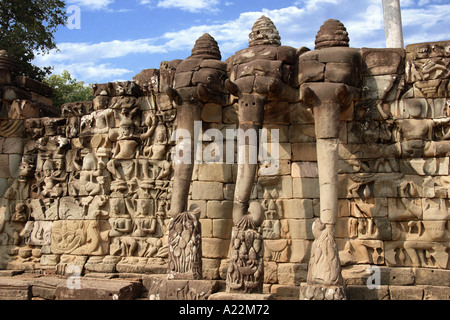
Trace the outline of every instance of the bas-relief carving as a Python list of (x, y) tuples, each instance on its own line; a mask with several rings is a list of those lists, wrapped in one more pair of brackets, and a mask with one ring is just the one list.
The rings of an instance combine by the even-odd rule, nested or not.
[(187, 211), (180, 214), (176, 217), (171, 219), (169, 226), (169, 249), (168, 272), (168, 278), (171, 279), (183, 278), (202, 279), (202, 252), (201, 227), (199, 220), (200, 209), (196, 209), (193, 211)]
[[(218, 48), (206, 34), (200, 38), (188, 59), (161, 63), (161, 68), (143, 72), (133, 81), (94, 85), (94, 101), (65, 104), (60, 111), (63, 118), (40, 118), (1, 122), (0, 130), (1, 137), (17, 136), (23, 129), (27, 137), (19, 177), (8, 183), (0, 213), (0, 252), (6, 256), (1, 267), (25, 268), (56, 268), (62, 275), (71, 263), (99, 272), (147, 272), (151, 267), (196, 278), (201, 278), (201, 241), (198, 217), (186, 208), (192, 174), (186, 167), (181, 170), (172, 162), (170, 151), (174, 144), (170, 139), (176, 127), (189, 127), (206, 105), (237, 109), (232, 118), (223, 120), (246, 129), (251, 121), (256, 129), (264, 123), (307, 124), (306, 133), (315, 128), (311, 123), (334, 121), (332, 112), (321, 112), (306, 84), (313, 94), (321, 96), (320, 85), (345, 83), (345, 90), (330, 86), (338, 97), (361, 92), (345, 113), (344, 129), (340, 128), (339, 136), (317, 127), (313, 135), (293, 135), (290, 140), (315, 143), (321, 155), (336, 144), (315, 141), (339, 137), (337, 169), (328, 171), (333, 165), (318, 166), (316, 176), (323, 177), (339, 173), (339, 198), (348, 200), (351, 214), (338, 218), (335, 226), (321, 219), (334, 219), (326, 212), (317, 222), (311, 254), (308, 247), (311, 242), (291, 238), (290, 224), (276, 188), (266, 188), (257, 208), (248, 208), (256, 180), (252, 166), (244, 165), (238, 171), (235, 193), (225, 197), (236, 202), (230, 264), (227, 284), (230, 291), (256, 292), (261, 290), (263, 275), (262, 259), (282, 263), (311, 256), (311, 281), (317, 283), (302, 295), (308, 298), (325, 298), (319, 282), (338, 278), (338, 260), (344, 265), (361, 263), (438, 268), (448, 268), (449, 199), (448, 157), (450, 153), (448, 99), (449, 61), (448, 42), (413, 45), (398, 51), (347, 48), (348, 36), (344, 27), (336, 21), (329, 21), (319, 31), (314, 52), (282, 46), (276, 29), (268, 18), (262, 17), (256, 22), (250, 36), (249, 46), (222, 63)], [(17, 101), (10, 107), (8, 115), (11, 119), (22, 119), (26, 113), (35, 117), (28, 104)], [(285, 110), (299, 103), (309, 105), (306, 118), (285, 120)], [(316, 266), (326, 257), (325, 248), (331, 248), (333, 253), (323, 269)], [(345, 295), (337, 286), (329, 298), (341, 298)], [(336, 239), (339, 250), (333, 242), (321, 243), (324, 234)], [(305, 253), (293, 252), (301, 245)], [(327, 211), (332, 201), (321, 205)]]
[(448, 87), (450, 75), (449, 68), (450, 61), (449, 50), (449, 41), (443, 41), (441, 42), (420, 44), (407, 46), (406, 73), (407, 82), (413, 83), (415, 97), (436, 98), (448, 96)]

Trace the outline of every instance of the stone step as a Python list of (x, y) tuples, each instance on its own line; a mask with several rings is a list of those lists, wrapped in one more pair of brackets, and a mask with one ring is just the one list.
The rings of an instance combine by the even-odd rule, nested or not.
[(31, 289), (31, 285), (29, 281), (18, 280), (8, 277), (0, 277), (0, 300), (30, 300), (32, 296)]
[(148, 290), (148, 298), (151, 300), (208, 300), (211, 295), (224, 289), (225, 285), (224, 281), (216, 280), (196, 280), (174, 279), (168, 280), (166, 275), (148, 275), (143, 278), (143, 286)]
[(141, 297), (142, 285), (140, 282), (122, 280), (112, 279), (100, 279), (83, 277), (79, 279), (68, 279), (62, 284), (58, 285), (55, 292), (56, 300), (132, 300)]
[(209, 298), (208, 300), (275, 300), (275, 295), (271, 294), (252, 294), (238, 293), (218, 292), (219, 293), (212, 294)]

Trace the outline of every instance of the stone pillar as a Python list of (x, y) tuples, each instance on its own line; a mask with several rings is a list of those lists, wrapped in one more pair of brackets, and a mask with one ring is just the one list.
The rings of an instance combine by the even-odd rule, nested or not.
[(386, 43), (386, 48), (404, 48), (402, 25), (401, 13), (400, 2), (399, 0), (382, 0), (383, 7), (383, 11), (385, 31)]
[(179, 159), (174, 159), (174, 177), (170, 215), (172, 219), (169, 224), (169, 251), (168, 274), (170, 278), (202, 279), (202, 260), (200, 210), (187, 208), (188, 199), (195, 159), (194, 148), (195, 142), (195, 121), (201, 121), (202, 109), (206, 103), (212, 103), (224, 105), (228, 95), (221, 91), (224, 86), (224, 82), (226, 78), (226, 64), (221, 61), (221, 54), (217, 43), (210, 35), (205, 33), (196, 42), (192, 51), (192, 55), (178, 65), (175, 75), (173, 87), (166, 88), (166, 92), (177, 107), (177, 128), (176, 137), (182, 137), (182, 141), (177, 141), (177, 155)]
[[(227, 293), (262, 293), (264, 275), (263, 266), (263, 257), (264, 253), (262, 236), (259, 229), (264, 219), (264, 210), (259, 202), (250, 202), (250, 196), (255, 182), (255, 178), (258, 166), (259, 131), (262, 127), (264, 118), (265, 108), (269, 95), (279, 89), (276, 79), (264, 75), (273, 73), (271, 61), (267, 59), (256, 68), (248, 58), (249, 52), (258, 52), (262, 58), (266, 54), (276, 52), (281, 44), (279, 34), (274, 24), (269, 18), (262, 16), (255, 23), (249, 36), (249, 49), (238, 52), (230, 61), (230, 67), (249, 71), (235, 74), (236, 79), (227, 79), (226, 86), (231, 95), (238, 99), (239, 109), (238, 116), (239, 120), (238, 149), (239, 160), (233, 206), (233, 219), (234, 225), (231, 237), (230, 262), (227, 273)], [(264, 68), (264, 72), (260, 72), (260, 68)]]
[(320, 195), (320, 218), (313, 223), (313, 233), (315, 240), (312, 245), (308, 271), (307, 284), (302, 286), (300, 295), (301, 299), (328, 300), (338, 300), (345, 299), (345, 290), (342, 277), (337, 245), (334, 238), (334, 233), (338, 210), (338, 165), (339, 127), (341, 110), (347, 106), (350, 93), (345, 84), (333, 83), (318, 83), (303, 86), (304, 94), (304, 100), (313, 107), (316, 137)]
[[(337, 20), (329, 19), (322, 25), (316, 37), (316, 44), (314, 52), (302, 54), (299, 59), (299, 80), (302, 100), (312, 107), (314, 116), (319, 177), (320, 199), (320, 218), (313, 223), (313, 234), (315, 239), (312, 245), (308, 271), (307, 282), (300, 287), (300, 298), (314, 300), (341, 300), (346, 298), (345, 289), (341, 273), (341, 268), (338, 250), (334, 235), (338, 212), (338, 162), (339, 130), (341, 110), (349, 107), (360, 84), (361, 57), (359, 50), (349, 48), (349, 38), (345, 27)], [(318, 67), (323, 73), (322, 78), (309, 79), (304, 77), (303, 71)]]

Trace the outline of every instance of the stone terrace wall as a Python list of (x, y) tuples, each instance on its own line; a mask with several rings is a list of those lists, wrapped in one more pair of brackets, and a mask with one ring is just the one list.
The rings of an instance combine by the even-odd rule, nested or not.
[[(269, 99), (266, 105), (263, 128), (270, 135), (273, 129), (279, 130), (279, 167), (275, 175), (258, 174), (250, 200), (260, 202), (264, 209), (265, 219), (261, 227), (264, 241), (264, 284), (298, 285), (305, 281), (312, 240), (312, 223), (319, 215), (319, 186), (314, 124), (317, 120), (301, 95), (300, 86), (306, 82), (331, 82), (352, 70), (346, 81), (360, 90), (350, 107), (341, 113), (339, 145), (339, 211), (335, 234), (342, 266), (368, 265), (449, 269), (449, 182), (449, 117), (450, 41), (410, 45), (405, 49), (353, 49), (360, 52), (360, 61), (329, 62), (325, 54), (305, 48), (298, 49), (282, 46), (257, 46), (240, 51), (227, 60), (229, 80), (236, 81), (245, 77), (263, 76), (280, 79), (287, 88), (281, 97)], [(2, 152), (1, 156), (0, 269), (38, 270), (48, 273), (68, 274), (77, 265), (82, 272), (167, 273), (169, 209), (173, 182), (173, 165), (170, 152), (174, 146), (171, 136), (176, 128), (176, 107), (164, 89), (174, 86), (175, 71), (181, 60), (161, 62), (160, 69), (144, 70), (129, 82), (94, 85), (95, 101), (65, 104), (59, 117), (46, 118), (29, 100), (45, 98), (25, 89), (35, 84), (18, 76), (18, 87), (13, 87), (6, 71), (1, 72), (3, 99), (1, 130)], [(232, 216), (237, 164), (199, 164), (195, 165), (188, 206), (199, 208), (202, 235), (203, 277), (207, 279), (226, 279), (233, 222)], [(202, 110), (202, 148), (207, 155), (216, 146), (205, 130), (218, 128), (226, 139), (232, 139), (236, 151), (236, 138), (226, 134), (226, 129), (238, 129), (238, 101), (232, 95), (227, 106), (207, 103)], [(9, 133), (17, 120), (26, 128), (19, 134)], [(180, 80), (194, 85), (196, 80), (184, 75)], [(450, 286), (444, 277), (442, 286)], [(305, 60), (314, 62), (302, 67)], [(263, 146), (271, 150), (269, 142)]]

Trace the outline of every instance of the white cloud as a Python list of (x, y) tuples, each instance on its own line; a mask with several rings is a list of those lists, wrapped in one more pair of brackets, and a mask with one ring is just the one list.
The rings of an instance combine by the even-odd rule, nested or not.
[(109, 64), (104, 63), (100, 64), (96, 64), (91, 62), (84, 62), (86, 63), (63, 64), (58, 64), (54, 66), (53, 74), (61, 74), (65, 70), (69, 71), (69, 72), (75, 79), (80, 80), (82, 79), (85, 83), (98, 83), (104, 81), (110, 82), (117, 81), (124, 79), (129, 79), (134, 76), (134, 72), (130, 70), (123, 68), (117, 68)]
[(139, 39), (137, 40), (125, 40), (127, 41), (114, 40), (109, 42), (89, 43), (62, 43), (58, 44), (58, 50), (52, 50), (49, 54), (38, 58), (40, 62), (45, 63), (52, 61), (54, 62), (71, 61), (82, 61), (87, 60), (94, 61), (98, 61), (102, 59), (107, 59), (123, 57), (135, 53), (162, 53), (167, 51), (161, 45), (153, 45), (154, 39)]
[[(280, 34), (282, 44), (298, 48), (304, 46), (313, 49), (315, 36), (323, 22), (329, 18), (338, 19), (345, 25), (349, 33), (351, 47), (385, 47), (384, 28), (381, 0), (302, 0), (297, 2), (297, 6), (293, 6), (271, 10), (265, 9), (258, 11), (242, 12), (234, 19), (223, 22), (205, 23), (200, 24), (193, 21), (191, 27), (164, 33), (158, 37), (93, 43), (58, 43), (59, 52), (53, 51), (48, 55), (37, 57), (36, 64), (42, 66), (55, 65), (55, 70), (64, 68), (77, 74), (87, 81), (103, 81), (110, 77), (131, 77), (141, 71), (122, 68), (120, 61), (131, 60), (133, 55), (146, 55), (150, 59), (161, 56), (160, 61), (165, 60), (164, 54), (172, 55), (177, 52), (177, 58), (183, 59), (189, 56), (195, 41), (204, 33), (210, 33), (219, 44), (223, 60), (240, 50), (248, 46), (248, 36), (255, 21), (262, 15), (268, 16), (275, 24)], [(448, 17), (450, 13), (450, 4), (433, 2), (422, 7), (417, 7), (418, 0), (402, 0), (403, 5), (402, 16), (406, 44), (450, 39)], [(140, 0), (140, 4), (154, 5), (160, 2), (183, 10), (183, 6), (194, 2), (187, 0)], [(197, 10), (210, 10), (217, 1), (207, 1), (201, 0), (197, 2)], [(104, 4), (113, 0), (103, 0)], [(82, 0), (88, 2), (94, 0)]]
[(67, 3), (70, 4), (74, 4), (89, 10), (98, 10), (107, 9), (110, 4), (114, 3), (115, 0), (68, 0)]
[(135, 54), (145, 54), (164, 53), (168, 51), (162, 46), (152, 44), (156, 39), (139, 39), (137, 40), (130, 40), (122, 41), (116, 40), (108, 42), (92, 43), (62, 43), (58, 44), (58, 50), (52, 50), (49, 54), (36, 56), (34, 63), (39, 66), (46, 66), (50, 65), (54, 66), (53, 74), (60, 74), (63, 70), (67, 70), (77, 78), (87, 82), (105, 81), (112, 77), (122, 76), (126, 74), (131, 78), (134, 75), (132, 71), (124, 68), (117, 67), (107, 61), (111, 61)]
[(440, 23), (445, 20), (448, 20), (450, 13), (450, 4), (446, 4), (442, 5), (430, 5), (424, 8), (409, 8), (402, 10), (402, 22), (404, 26), (415, 26), (430, 27)]
[[(206, 12), (217, 12), (219, 11), (218, 7), (220, 3), (219, 0), (160, 0), (156, 3), (156, 7), (169, 9), (174, 8), (193, 13)], [(154, 7), (155, 0), (140, 0), (140, 4), (149, 6)]]

